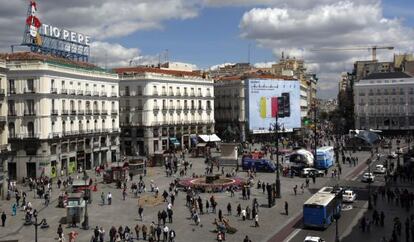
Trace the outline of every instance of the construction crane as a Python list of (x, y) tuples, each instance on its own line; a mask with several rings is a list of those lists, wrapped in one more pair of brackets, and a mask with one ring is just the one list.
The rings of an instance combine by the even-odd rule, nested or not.
[(392, 50), (395, 48), (392, 46), (371, 46), (369, 47), (358, 47), (340, 48), (328, 48), (312, 49), (309, 51), (355, 51), (366, 50), (370, 50), (372, 54), (372, 60), (376, 62), (377, 50)]

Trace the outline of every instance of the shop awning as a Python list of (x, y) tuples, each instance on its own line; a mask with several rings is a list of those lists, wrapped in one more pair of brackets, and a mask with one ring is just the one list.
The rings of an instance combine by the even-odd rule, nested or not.
[(171, 143), (173, 143), (175, 145), (180, 145), (180, 142), (174, 137), (170, 137), (172, 138), (169, 138)]
[(211, 134), (213, 135), (199, 135), (200, 139), (201, 139), (205, 142), (218, 142), (222, 140), (215, 134)]
[(199, 143), (198, 142), (197, 147), (204, 147), (208, 144), (206, 143)]

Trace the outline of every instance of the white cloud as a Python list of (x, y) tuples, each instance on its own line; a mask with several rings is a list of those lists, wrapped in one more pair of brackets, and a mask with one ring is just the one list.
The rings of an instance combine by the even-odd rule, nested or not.
[(253, 66), (257, 68), (269, 68), (274, 64), (277, 62), (258, 62), (260, 63), (255, 63)]
[[(275, 56), (279, 56), (282, 51), (287, 55), (304, 58), (307, 63), (308, 70), (318, 73), (320, 78), (319, 87), (320, 91), (331, 93), (325, 95), (335, 95), (341, 71), (351, 71), (354, 60), (372, 59), (368, 48), (357, 51), (312, 51), (316, 49), (322, 49), (327, 47), (340, 48), (380, 45), (395, 46), (397, 52), (412, 52), (413, 48), (414, 30), (403, 25), (400, 19), (388, 19), (384, 17), (382, 5), (375, 1), (354, 1), (344, 1), (327, 4), (323, 1), (311, 8), (286, 7), (260, 8), (254, 8), (244, 14), (240, 23), (241, 37), (256, 40), (258, 45), (262, 47), (272, 49)], [(377, 55), (381, 61), (392, 61), (392, 51), (378, 51)]]

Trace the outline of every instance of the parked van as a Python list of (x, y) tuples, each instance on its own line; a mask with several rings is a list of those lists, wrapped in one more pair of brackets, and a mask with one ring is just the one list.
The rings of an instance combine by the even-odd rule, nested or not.
[(246, 170), (255, 168), (256, 171), (261, 172), (274, 172), (276, 171), (276, 167), (274, 163), (272, 161), (264, 159), (258, 159), (244, 158), (242, 161), (242, 166), (243, 170)]

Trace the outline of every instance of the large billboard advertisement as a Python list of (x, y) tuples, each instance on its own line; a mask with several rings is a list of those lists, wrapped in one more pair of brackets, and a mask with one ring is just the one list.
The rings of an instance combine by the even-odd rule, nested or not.
[(248, 112), (249, 128), (252, 133), (266, 133), (273, 132), (276, 120), (276, 115), (278, 115), (278, 122), (280, 129), (289, 132), (296, 128), (301, 128), (300, 96), (300, 85), (299, 81), (295, 80), (265, 79), (251, 79), (247, 81), (248, 93)]

